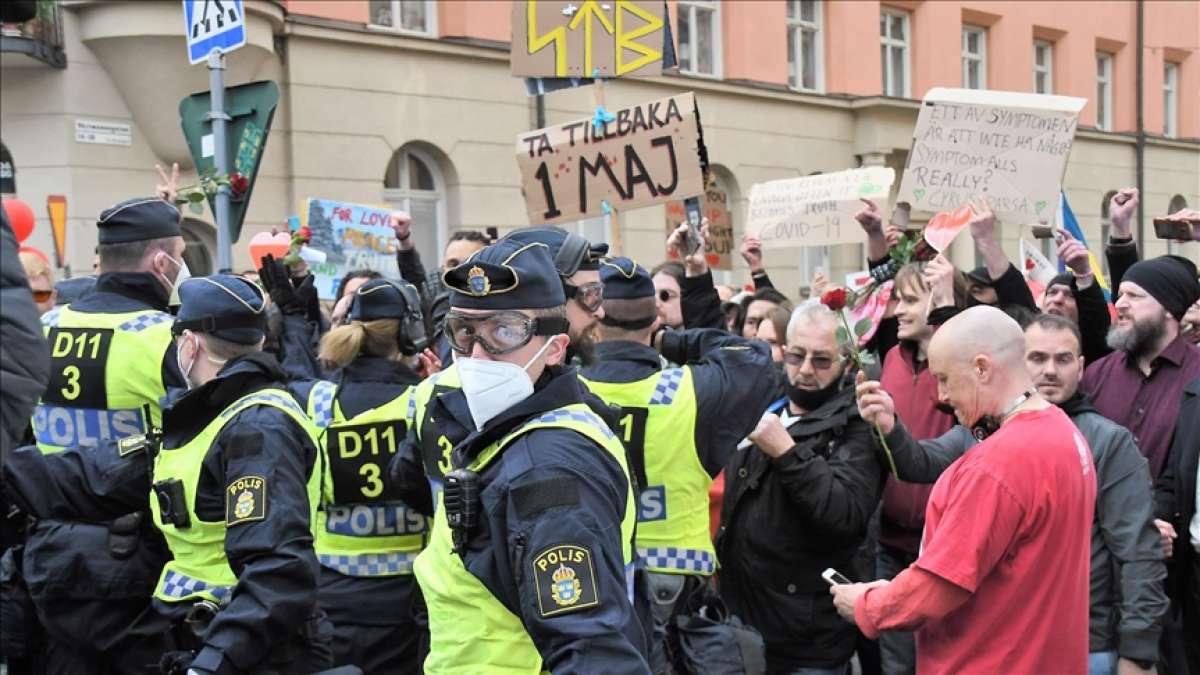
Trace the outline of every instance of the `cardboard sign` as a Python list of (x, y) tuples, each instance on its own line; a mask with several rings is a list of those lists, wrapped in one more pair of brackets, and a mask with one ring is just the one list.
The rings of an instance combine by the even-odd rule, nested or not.
[[(705, 248), (705, 257), (710, 268), (718, 270), (732, 270), (734, 245), (732, 218), (726, 193), (716, 185), (715, 178), (710, 175), (708, 183), (705, 189), (701, 206), (703, 217), (708, 220), (709, 236)], [(680, 200), (667, 203), (666, 208), (665, 228), (667, 237), (687, 219), (684, 202)], [(674, 259), (679, 256), (668, 255)]]
[(324, 263), (310, 265), (310, 271), (314, 274), (319, 297), (326, 300), (333, 299), (342, 277), (351, 270), (372, 269), (391, 279), (400, 278), (396, 256), (397, 244), (394, 232), (389, 225), (389, 209), (311, 198), (306, 200), (301, 212), (312, 233), (310, 247), (325, 253), (326, 259)]
[(862, 198), (874, 200), (886, 214), (886, 201), (895, 176), (893, 168), (867, 167), (805, 177), (779, 180), (756, 184), (751, 187), (746, 231), (760, 237), (764, 248), (786, 248), (862, 242), (864, 237), (861, 227), (854, 219), (854, 214), (863, 208)]
[(965, 205), (971, 198), (986, 196), (998, 219), (1021, 224), (1053, 221), (1057, 199), (1081, 109), (1087, 100), (1080, 98), (1007, 92), (933, 88), (925, 98), (916, 125), (913, 142), (897, 200), (910, 202), (914, 210), (951, 211)]
[(510, 57), (512, 75), (523, 77), (612, 77), (661, 74), (663, 57), (664, 3), (660, 0), (585, 0), (577, 1), (518, 0), (513, 3), (511, 52)]
[(529, 219), (532, 224), (565, 222), (599, 216), (605, 212), (603, 202), (612, 209), (625, 210), (699, 195), (704, 187), (700, 158), (703, 147), (694, 94), (689, 93), (609, 112), (613, 119), (597, 126), (591, 117), (522, 134), (516, 140), (516, 152)]

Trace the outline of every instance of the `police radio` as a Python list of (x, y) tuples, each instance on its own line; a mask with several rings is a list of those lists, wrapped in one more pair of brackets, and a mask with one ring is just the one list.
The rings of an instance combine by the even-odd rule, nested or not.
[(448, 524), (452, 531), (453, 551), (461, 556), (465, 551), (468, 532), (477, 524), (480, 504), (479, 485), (479, 477), (477, 473), (464, 469), (457, 469), (446, 474), (444, 478), (443, 503)]

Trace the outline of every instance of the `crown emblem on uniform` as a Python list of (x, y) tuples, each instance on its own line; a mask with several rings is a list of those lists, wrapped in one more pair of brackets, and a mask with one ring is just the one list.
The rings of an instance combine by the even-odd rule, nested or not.
[(249, 516), (253, 513), (255, 506), (255, 502), (252, 493), (248, 490), (244, 490), (237, 498), (234, 510), (234, 515), (238, 518), (245, 518)]
[(562, 564), (552, 573), (552, 599), (560, 606), (570, 606), (579, 601), (582, 589), (580, 581), (576, 577), (575, 570)]
[(486, 295), (490, 289), (490, 281), (487, 277), (485, 271), (476, 264), (468, 272), (468, 285), (473, 295)]

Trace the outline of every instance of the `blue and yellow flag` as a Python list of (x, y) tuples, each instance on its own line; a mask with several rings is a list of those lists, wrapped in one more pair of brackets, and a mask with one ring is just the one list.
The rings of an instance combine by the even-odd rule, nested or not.
[[(1075, 216), (1069, 205), (1066, 195), (1060, 191), (1059, 207), (1057, 213), (1058, 226), (1065, 230), (1087, 247), (1087, 241)], [(1112, 302), (1110, 285), (1103, 273), (1103, 269), (1089, 248), (1088, 256), (1091, 269), (1104, 294), (1106, 302)], [(1058, 268), (1060, 272), (1066, 271), (1066, 267), (1063, 261), (1058, 260)]]

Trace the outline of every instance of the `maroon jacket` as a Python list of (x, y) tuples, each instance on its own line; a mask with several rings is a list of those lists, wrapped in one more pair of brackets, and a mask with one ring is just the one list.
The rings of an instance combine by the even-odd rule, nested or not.
[[(890, 350), (885, 358), (881, 378), (882, 385), (895, 401), (896, 412), (915, 440), (934, 439), (950, 430), (957, 422), (951, 407), (938, 404), (937, 382), (924, 361), (918, 362), (916, 343), (902, 341)], [(885, 482), (879, 540), (882, 544), (914, 555), (918, 553), (925, 519), (926, 502), (933, 488), (933, 484), (918, 484), (901, 481), (889, 474)]]

